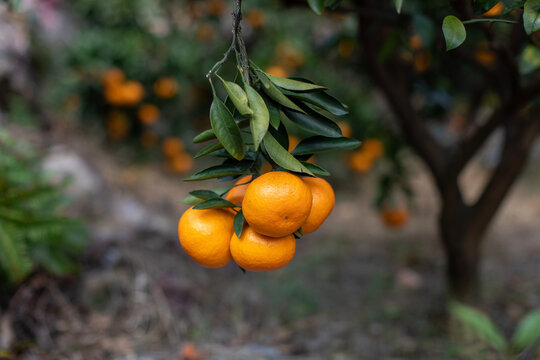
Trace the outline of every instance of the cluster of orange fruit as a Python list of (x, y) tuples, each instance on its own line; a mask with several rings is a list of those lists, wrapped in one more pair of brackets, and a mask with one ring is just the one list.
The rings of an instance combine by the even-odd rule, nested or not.
[(193, 166), (193, 159), (191, 155), (185, 151), (184, 144), (181, 139), (174, 137), (168, 137), (163, 140), (161, 148), (165, 159), (166, 169), (171, 172), (176, 173), (181, 173), (186, 172), (191, 170)]
[(348, 165), (350, 169), (356, 172), (362, 173), (366, 173), (371, 170), (371, 169), (377, 160), (384, 155), (384, 146), (380, 140), (372, 138), (365, 140), (361, 147), (350, 155), (348, 161)]
[[(275, 270), (286, 266), (292, 259), (295, 253), (296, 245), (295, 233), (300, 230), (304, 234), (311, 233), (318, 229), (330, 214), (335, 204), (335, 196), (331, 185), (321, 178), (297, 176), (288, 172), (273, 171), (252, 179), (251, 175), (242, 177), (228, 193), (225, 199), (239, 207), (237, 208), (198, 210), (190, 207), (181, 217), (178, 226), (179, 241), (188, 255), (201, 265), (210, 268), (218, 268), (226, 265), (233, 259), (242, 269), (255, 272)], [(241, 208), (245, 223), (239, 238), (234, 230), (234, 214)]]
[(139, 103), (145, 95), (145, 90), (141, 83), (133, 80), (127, 80), (123, 71), (117, 68), (112, 68), (103, 73), (102, 82), (104, 89), (104, 96), (108, 103), (117, 106), (133, 106)]

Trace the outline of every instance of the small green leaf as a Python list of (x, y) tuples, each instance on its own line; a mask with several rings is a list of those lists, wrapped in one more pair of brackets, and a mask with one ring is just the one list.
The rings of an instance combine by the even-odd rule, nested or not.
[(240, 238), (241, 236), (245, 220), (242, 210), (241, 210), (235, 215), (234, 220), (234, 230), (237, 237)]
[(295, 155), (303, 155), (326, 152), (336, 150), (351, 150), (356, 148), (362, 143), (358, 140), (353, 138), (340, 137), (342, 138), (331, 138), (320, 136), (315, 136), (303, 140), (293, 149), (292, 154)]
[(325, 4), (325, 0), (307, 0), (309, 5), (316, 14), (321, 15), (324, 10)]
[(214, 139), (216, 138), (214, 131), (212, 129), (208, 129), (195, 136), (193, 139), (193, 143), (199, 143)]
[(305, 161), (301, 161), (301, 163), (309, 169), (314, 175), (321, 176), (330, 176), (330, 172), (329, 172), (325, 169), (315, 164)]
[(304, 165), (298, 160), (291, 155), (286, 149), (282, 147), (280, 143), (268, 132), (265, 136), (263, 141), (265, 149), (271, 159), (278, 165), (286, 169), (291, 171), (313, 175), (311, 171)]
[(204, 209), (227, 208), (232, 208), (236, 207), (236, 205), (228, 201), (221, 198), (212, 198), (207, 200), (206, 200), (194, 206), (192, 207), (197, 210)]
[(322, 135), (330, 137), (343, 137), (339, 127), (336, 123), (324, 116), (306, 107), (305, 112), (303, 113), (288, 109), (283, 109), (284, 114), (293, 122), (303, 129), (315, 135)]
[(189, 193), (189, 194), (193, 196), (203, 200), (207, 200), (213, 198), (219, 198), (220, 196), (215, 192), (211, 190), (196, 190)]
[(197, 173), (183, 180), (186, 181), (195, 181), (204, 180), (229, 176), (238, 175), (251, 174), (250, 167), (251, 169), (251, 161), (246, 161), (236, 164), (228, 164), (218, 165), (208, 168)]
[(215, 151), (223, 148), (223, 145), (220, 143), (215, 143), (207, 146), (196, 154), (194, 157), (194, 159), (196, 159), (209, 154)]
[(245, 151), (245, 145), (239, 128), (232, 115), (223, 102), (215, 95), (210, 110), (210, 121), (215, 134), (217, 138), (231, 156), (238, 160), (243, 159)]
[(401, 13), (403, 2), (403, 0), (394, 0), (394, 4), (397, 12), (398, 14), (402, 14)]
[(268, 78), (263, 72), (257, 71), (258, 76), (262, 84), (263, 91), (272, 99), (285, 107), (301, 112), (304, 111), (300, 108), (279, 90)]
[(520, 350), (524, 349), (531, 345), (540, 335), (540, 308), (529, 313), (521, 320), (516, 329), (512, 338), (512, 345), (516, 348)]
[(284, 89), (294, 91), (302, 91), (323, 90), (327, 90), (327, 88), (323, 86), (317, 85), (310, 82), (304, 82), (297, 80), (286, 78), (280, 77), (266, 73), (264, 74), (277, 86)]
[(508, 346), (507, 342), (501, 332), (493, 323), (490, 318), (483, 313), (469, 306), (455, 302), (451, 302), (449, 305), (450, 314), (452, 315), (462, 322), (468, 329), (484, 339), (495, 349), (501, 352), (505, 352)]
[(525, 32), (529, 35), (538, 30), (540, 30), (540, 0), (527, 0), (524, 5), (523, 20)]
[(249, 100), (249, 105), (253, 111), (253, 114), (250, 123), (251, 131), (253, 138), (253, 144), (255, 151), (258, 150), (259, 145), (262, 141), (267, 131), (269, 126), (270, 116), (269, 111), (262, 96), (253, 88), (249, 85), (245, 84), (247, 96)]
[(464, 26), (462, 22), (456, 17), (452, 15), (449, 15), (444, 18), (443, 22), (442, 29), (446, 42), (446, 51), (451, 50), (458, 47), (465, 41), (466, 37), (466, 31)]
[(272, 101), (267, 98), (269, 97), (265, 97), (265, 101), (267, 108), (269, 112), (270, 120), (270, 124), (274, 129), (278, 129), (280, 125), (281, 121), (281, 114), (278, 106), (275, 105)]
[(281, 146), (288, 150), (289, 146), (289, 136), (286, 128), (284, 124), (282, 122), (279, 127), (275, 129), (271, 127), (270, 126), (269, 131), (275, 139), (279, 142)]
[(248, 115), (253, 113), (248, 104), (248, 98), (246, 92), (237, 84), (233, 82), (227, 81), (223, 79), (218, 75), (216, 74), (223, 84), (228, 95), (230, 99), (240, 114), (244, 115)]
[(348, 114), (347, 108), (339, 101), (335, 98), (326, 93), (321, 91), (315, 92), (309, 92), (301, 93), (289, 92), (285, 92), (286, 95), (304, 102), (312, 104), (331, 113), (332, 115), (340, 116)]

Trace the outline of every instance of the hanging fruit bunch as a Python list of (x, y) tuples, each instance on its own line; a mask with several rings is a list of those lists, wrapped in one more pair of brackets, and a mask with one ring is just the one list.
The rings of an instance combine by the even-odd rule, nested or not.
[[(208, 156), (223, 159), (221, 163), (196, 173), (184, 180), (197, 181), (211, 179), (238, 180), (230, 186), (220, 189), (192, 191), (184, 202), (193, 206), (182, 215), (178, 225), (180, 243), (189, 256), (204, 267), (215, 268), (226, 266), (233, 258), (241, 269), (252, 271), (267, 271), (285, 267), (294, 256), (297, 239), (318, 229), (332, 211), (335, 200), (333, 189), (327, 181), (319, 177), (330, 175), (326, 170), (307, 161), (313, 154), (336, 150), (358, 148), (360, 141), (343, 136), (339, 126), (329, 117), (347, 115), (347, 107), (327, 93), (327, 88), (304, 79), (283, 78), (266, 73), (249, 60), (241, 34), (241, 0), (236, 0), (232, 44), (224, 56), (207, 74), (213, 94), (210, 116), (211, 128), (194, 137), (194, 143), (212, 142), (194, 157)], [(281, 117), (286, 117), (310, 136), (302, 140), (289, 152), (289, 135)], [(234, 52), (239, 75), (231, 81), (221, 78), (218, 71)], [(218, 95), (218, 86), (228, 95), (223, 101)], [(272, 171), (262, 173), (269, 163)]]

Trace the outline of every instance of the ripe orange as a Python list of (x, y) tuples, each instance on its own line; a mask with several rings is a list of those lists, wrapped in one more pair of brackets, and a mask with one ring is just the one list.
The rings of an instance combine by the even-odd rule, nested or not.
[(500, 15), (504, 9), (504, 3), (501, 1), (496, 4), (490, 9), (483, 14), (483, 16), (492, 17)]
[(431, 66), (432, 58), (431, 52), (427, 50), (422, 50), (415, 54), (413, 60), (415, 70), (420, 73), (426, 72), (430, 67)]
[(178, 224), (178, 230), (179, 240), (183, 248), (190, 257), (202, 266), (209, 268), (218, 268), (224, 266), (230, 262), (231, 258), (230, 247), (230, 243), (233, 232), (233, 223), (234, 217), (231, 213), (221, 209), (211, 209), (197, 210), (190, 208), (182, 215)]
[[(247, 175), (242, 177), (236, 182), (234, 187), (226, 194), (225, 200), (226, 200), (239, 206), (241, 206), (246, 191), (249, 183), (253, 177), (251, 175)], [(239, 185), (244, 184), (246, 185)]]
[(138, 104), (144, 96), (145, 92), (143, 86), (139, 82), (135, 81), (128, 81), (121, 85), (122, 103), (121, 105), (125, 105), (130, 106)]
[(182, 152), (177, 153), (168, 158), (167, 163), (167, 167), (170, 172), (179, 173), (190, 171), (193, 167), (193, 159), (191, 155), (187, 153), (182, 151)]
[(351, 137), (352, 135), (352, 129), (348, 122), (342, 121), (338, 121), (337, 124), (339, 127), (344, 137)]
[(403, 206), (401, 207), (396, 207), (390, 208), (386, 207), (382, 209), (381, 213), (382, 219), (387, 226), (393, 228), (397, 228), (403, 226), (407, 221), (409, 217), (408, 209)]
[(257, 29), (263, 26), (265, 20), (264, 13), (261, 9), (256, 8), (249, 11), (246, 15), (246, 19), (249, 24), (255, 29)]
[(121, 69), (117, 68), (111, 68), (106, 71), (103, 74), (101, 79), (104, 86), (109, 86), (113, 84), (118, 84), (122, 83), (125, 79), (125, 75), (123, 71)]
[(178, 84), (176, 80), (170, 77), (160, 77), (155, 81), (154, 86), (154, 91), (157, 96), (161, 98), (170, 98), (176, 95), (178, 88)]
[(423, 41), (420, 35), (418, 34), (414, 34), (410, 37), (409, 42), (409, 46), (411, 50), (416, 51), (420, 50), (423, 46)]
[(152, 104), (142, 104), (138, 110), (137, 115), (140, 122), (145, 125), (150, 125), (156, 122), (158, 119), (160, 115), (160, 111), (158, 107)]
[(268, 73), (268, 74), (280, 77), (285, 78), (288, 76), (288, 71), (283, 68), (282, 66), (278, 65), (273, 65), (275, 66), (270, 66), (270, 67), (266, 69), (266, 73)]
[(300, 143), (301, 139), (293, 135), (290, 135), (289, 138), (289, 146), (288, 151), (290, 152)]
[(261, 166), (261, 174), (264, 174), (269, 172), (273, 170), (273, 168), (271, 164), (266, 162)]
[(282, 237), (298, 230), (308, 217), (311, 209), (312, 197), (311, 191), (307, 184), (303, 182), (301, 178), (288, 172), (274, 171), (262, 175), (250, 183), (246, 191), (242, 205), (243, 214), (246, 220), (253, 230), (261, 234), (273, 237)]
[(306, 177), (302, 179), (309, 187), (312, 193), (312, 205), (310, 213), (306, 221), (302, 226), (302, 230), (304, 234), (312, 233), (320, 227), (332, 211), (335, 204), (335, 194), (330, 184), (326, 180), (319, 178)]
[(354, 171), (360, 173), (367, 173), (372, 167), (374, 163), (374, 158), (364, 151), (360, 149), (355, 151), (349, 156), (348, 163), (349, 168)]
[(379, 140), (377, 139), (371, 138), (365, 140), (361, 148), (361, 150), (365, 152), (375, 159), (380, 158), (383, 154), (384, 156), (384, 147), (383, 143)]
[(246, 270), (257, 272), (276, 270), (285, 266), (291, 261), (294, 256), (296, 246), (296, 242), (294, 236), (290, 234), (277, 238), (262, 235), (256, 232), (250, 227), (245, 227), (239, 239), (233, 231), (230, 247), (231, 254), (236, 263), (242, 268)]
[(162, 151), (165, 156), (170, 157), (182, 152), (184, 149), (184, 144), (181, 139), (174, 137), (168, 137), (163, 140), (162, 145)]
[(496, 60), (496, 56), (495, 52), (489, 49), (480, 47), (482, 48), (475, 49), (474, 55), (475, 59), (481, 64), (486, 67), (491, 67), (495, 64)]

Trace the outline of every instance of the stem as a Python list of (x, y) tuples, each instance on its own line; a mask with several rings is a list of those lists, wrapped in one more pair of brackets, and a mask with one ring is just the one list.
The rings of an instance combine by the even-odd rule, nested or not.
[(483, 18), (479, 19), (472, 19), (461, 22), (464, 24), (467, 24), (483, 22), (498, 22), (514, 24), (520, 23), (518, 21), (502, 19), (486, 19)]
[(249, 69), (249, 62), (246, 49), (245, 44), (241, 35), (242, 5), (242, 0), (236, 0), (236, 6), (233, 15), (234, 20), (233, 33), (236, 40), (235, 43), (235, 49), (239, 66), (244, 78), (244, 82), (249, 85), (250, 84)]

